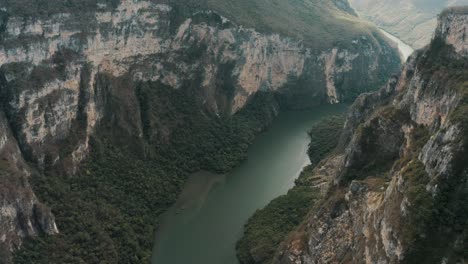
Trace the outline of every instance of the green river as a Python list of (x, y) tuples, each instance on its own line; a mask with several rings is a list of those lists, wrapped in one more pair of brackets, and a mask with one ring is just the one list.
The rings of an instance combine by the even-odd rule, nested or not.
[(152, 264), (238, 264), (235, 253), (235, 244), (242, 234), (244, 225), (248, 218), (257, 210), (268, 204), (274, 198), (286, 193), (293, 185), (303, 167), (310, 162), (306, 153), (309, 140), (307, 133), (311, 126), (321, 118), (346, 111), (347, 106), (340, 105), (318, 107), (311, 111), (286, 112), (281, 114), (267, 131), (259, 135), (249, 150), (248, 159), (230, 173), (226, 175), (217, 175), (206, 172), (201, 172), (193, 175), (188, 181), (177, 203), (164, 215), (161, 229), (157, 232)]

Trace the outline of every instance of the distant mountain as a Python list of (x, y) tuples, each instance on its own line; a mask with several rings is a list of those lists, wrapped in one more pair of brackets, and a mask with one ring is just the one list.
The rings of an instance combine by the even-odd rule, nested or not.
[(373, 22), (378, 26), (392, 34), (398, 37), (403, 41), (417, 49), (429, 44), (432, 37), (432, 33), (436, 27), (437, 21), (437, 15), (446, 7), (450, 6), (467, 5), (468, 0), (396, 0), (392, 1), (384, 0), (350, 0), (352, 7), (363, 17)]

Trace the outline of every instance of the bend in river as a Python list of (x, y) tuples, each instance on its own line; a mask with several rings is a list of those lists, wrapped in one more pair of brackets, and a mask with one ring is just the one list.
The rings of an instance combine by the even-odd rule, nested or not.
[(235, 244), (242, 234), (244, 225), (249, 217), (258, 209), (263, 208), (273, 199), (285, 193), (292, 187), (302, 168), (310, 162), (307, 153), (309, 138), (307, 133), (313, 124), (324, 117), (343, 112), (348, 108), (344, 105), (321, 106), (311, 111), (290, 112), (282, 113), (265, 133), (259, 135), (249, 150), (248, 159), (230, 173), (226, 175), (219, 175), (203, 172), (192, 175), (186, 184), (178, 202), (165, 214), (162, 225), (157, 235), (153, 256), (152, 264), (234, 264), (238, 263), (235, 252)]
[(405, 43), (395, 36), (389, 33), (382, 29), (380, 29), (382, 33), (392, 41), (396, 43), (400, 52), (403, 62), (407, 62), (406, 61), (410, 55), (414, 52), (414, 49), (412, 47)]

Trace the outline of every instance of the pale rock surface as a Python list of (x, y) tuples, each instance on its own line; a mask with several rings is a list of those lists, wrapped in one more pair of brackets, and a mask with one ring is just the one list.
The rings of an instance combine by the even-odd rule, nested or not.
[[(428, 179), (423, 188), (434, 200), (441, 191), (439, 183), (461, 181), (464, 174), (455, 169), (456, 160), (463, 148), (463, 128), (452, 120), (450, 115), (460, 104), (460, 91), (450, 86), (452, 72), (447, 72), (442, 77), (430, 73), (420, 61), (431, 51), (427, 48), (418, 52), (411, 57), (399, 78), (393, 78), (380, 91), (360, 96), (349, 111), (340, 146), (336, 153), (322, 162), (326, 164), (335, 158), (340, 160), (328, 174), (320, 173), (326, 185), (325, 198), (314, 205), (307, 218), (283, 243), (277, 251), (274, 263), (316, 264), (321, 263), (403, 263), (416, 242), (407, 240), (407, 228), (413, 228), (408, 221), (414, 211), (423, 208), (414, 208), (411, 202), (411, 178), (407, 174), (407, 170), (420, 163)], [(450, 10), (440, 18), (435, 38), (443, 40), (462, 61), (467, 59), (466, 49), (468, 40), (464, 37), (468, 23), (466, 14)], [(451, 251), (455, 247), (466, 248), (462, 241), (463, 233), (447, 240), (447, 246)], [(462, 263), (452, 255), (441, 250), (438, 256), (442, 263)], [(384, 171), (377, 171), (365, 166), (381, 161), (391, 161)], [(428, 137), (416, 134), (421, 129), (427, 131)], [(423, 239), (428, 235), (419, 229), (418, 235)], [(422, 146), (416, 147), (417, 142), (425, 139)], [(380, 166), (387, 166), (382, 163), (376, 163)]]
[(236, 25), (221, 15), (210, 11), (196, 12), (182, 18), (172, 6), (148, 1), (123, 0), (115, 10), (78, 13), (63, 13), (35, 19), (11, 15), (0, 28), (1, 39), (0, 46), (0, 95), (2, 106), (0, 118), (0, 157), (6, 157), (5, 166), (12, 181), (11, 193), (3, 192), (0, 215), (0, 239), (9, 251), (18, 247), (24, 237), (44, 232), (52, 234), (58, 232), (51, 212), (37, 200), (28, 182), (32, 173), (24, 160), (36, 165), (40, 171), (49, 163), (73, 175), (90, 151), (90, 140), (106, 113), (105, 102), (119, 90), (113, 89), (120, 84), (128, 102), (135, 110), (135, 116), (128, 118), (128, 133), (141, 138), (143, 133), (135, 92), (135, 83), (150, 81), (176, 89), (190, 89), (207, 110), (220, 117), (237, 113), (260, 91), (291, 94), (299, 99), (298, 108), (324, 103), (339, 103), (351, 98), (364, 89), (370, 89), (382, 82), (381, 77), (397, 70), (400, 63), (394, 50), (380, 36), (358, 36), (350, 43), (318, 51), (304, 46), (301, 41), (274, 34), (265, 34)]

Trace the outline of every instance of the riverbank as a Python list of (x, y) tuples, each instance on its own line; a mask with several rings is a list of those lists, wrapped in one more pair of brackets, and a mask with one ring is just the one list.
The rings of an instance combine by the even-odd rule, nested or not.
[(310, 138), (308, 153), (311, 164), (305, 167), (302, 171), (299, 177), (295, 182), (295, 186), (285, 195), (280, 196), (271, 201), (266, 207), (256, 211), (254, 215), (250, 217), (244, 228), (244, 233), (241, 239), (236, 243), (236, 250), (239, 261), (243, 264), (270, 263), (278, 247), (288, 234), (296, 228), (305, 218), (311, 207), (322, 197), (326, 190), (329, 180), (325, 175), (318, 177), (314, 174), (314, 170), (321, 160), (327, 156), (337, 145), (340, 137), (345, 119), (345, 114), (339, 115), (323, 119), (312, 127), (309, 132)]
[[(231, 172), (216, 180), (217, 176), (196, 176), (191, 178), (192, 182), (186, 185), (183, 192), (187, 196), (181, 195), (177, 204), (168, 213), (157, 235), (152, 262), (159, 264), (180, 264), (184, 263), (201, 264), (238, 263), (235, 250), (235, 243), (241, 237), (244, 225), (248, 218), (258, 209), (262, 208), (275, 198), (286, 193), (294, 184), (294, 180), (298, 177), (304, 166), (310, 163), (307, 153), (307, 147), (309, 140), (307, 133), (311, 126), (322, 118), (346, 111), (347, 107), (343, 105), (320, 106), (311, 111), (293, 112), (282, 113), (267, 131), (257, 137), (248, 152), (248, 159)], [(195, 202), (181, 211), (180, 206), (185, 204), (183, 200)]]

